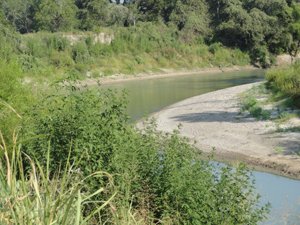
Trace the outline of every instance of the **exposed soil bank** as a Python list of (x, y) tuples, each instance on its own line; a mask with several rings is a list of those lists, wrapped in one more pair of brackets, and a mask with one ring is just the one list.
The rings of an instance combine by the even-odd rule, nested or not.
[(158, 73), (143, 73), (135, 75), (128, 75), (118, 74), (110, 76), (98, 78), (98, 79), (94, 78), (86, 79), (80, 82), (83, 85), (95, 85), (99, 83), (104, 84), (109, 84), (113, 83), (130, 81), (135, 80), (142, 80), (153, 79), (164, 78), (168, 77), (181, 76), (197, 74), (204, 74), (213, 73), (228, 72), (254, 70), (259, 68), (249, 65), (247, 66), (240, 66), (224, 67), (220, 67), (202, 68), (191, 70), (180, 70), (166, 69), (162, 69), (162, 72)]
[[(214, 148), (215, 159), (222, 161), (236, 162), (242, 161), (258, 169), (278, 174), (300, 179), (300, 157), (292, 153), (296, 148), (300, 148), (300, 133), (287, 132), (281, 133), (277, 132), (276, 124), (272, 121), (259, 121), (248, 116), (244, 116), (240, 114), (239, 99), (239, 95), (253, 87), (257, 83), (244, 85), (217, 91), (187, 99), (171, 106), (153, 115), (157, 119), (158, 129), (165, 132), (170, 132), (175, 129), (181, 124), (181, 134), (196, 142), (196, 146), (204, 152), (210, 154)], [(278, 152), (278, 149), (284, 149), (284, 152)]]

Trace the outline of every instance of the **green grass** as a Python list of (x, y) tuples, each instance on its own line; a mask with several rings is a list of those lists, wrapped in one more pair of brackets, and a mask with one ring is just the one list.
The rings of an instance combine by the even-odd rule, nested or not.
[(251, 63), (248, 54), (236, 49), (232, 49), (224, 47), (220, 44), (214, 44), (210, 46), (196, 42), (187, 44), (178, 38), (175, 29), (162, 25), (146, 23), (142, 23), (135, 27), (123, 28), (107, 28), (105, 32), (109, 34), (113, 33), (114, 38), (111, 44), (94, 43), (91, 38), (92, 33), (78, 33), (73, 35), (84, 35), (79, 42), (72, 44), (64, 37), (64, 33), (39, 33), (20, 36), (19, 56), (21, 65), (26, 76), (33, 77), (39, 80), (52, 80), (65, 78), (67, 73), (74, 68), (81, 74), (81, 79), (85, 78), (87, 72), (93, 73), (93, 77), (97, 77), (97, 74), (107, 76), (114, 74), (126, 74), (130, 75), (140, 73), (156, 71), (161, 68), (176, 69), (191, 69), (215, 66), (220, 66), (224, 67), (236, 65), (247, 65)]
[(279, 68), (269, 70), (266, 74), (266, 79), (268, 83), (267, 84), (268, 88), (272, 90), (274, 94), (274, 98), (280, 99), (281, 98), (288, 98), (289, 100), (287, 103), (291, 106), (298, 107), (299, 109), (300, 105), (300, 62), (296, 62), (291, 66), (285, 68), (277, 69)]
[(237, 221), (242, 224), (256, 224), (263, 219), (268, 211), (268, 205), (258, 206), (259, 198), (254, 189), (252, 177), (247, 169), (242, 165), (236, 168), (225, 167), (219, 170), (206, 161), (200, 159), (198, 150), (186, 139), (180, 137), (178, 131), (168, 134), (164, 134), (158, 131), (152, 121), (141, 132), (130, 125), (126, 113), (126, 99), (115, 91), (98, 89), (93, 90), (77, 89), (72, 83), (64, 88), (58, 86), (56, 90), (35, 103), (26, 111), (19, 115), (8, 103), (2, 105), (21, 120), (11, 139), (8, 134), (0, 136), (0, 224), (106, 224), (155, 224), (159, 221), (164, 224), (179, 224), (191, 222), (197, 224), (210, 222), (216, 224), (231, 224)]
[[(13, 224), (28, 225), (73, 225), (90, 224), (94, 220), (96, 215), (101, 214), (103, 209), (107, 207), (110, 202), (114, 198), (115, 194), (108, 199), (96, 202), (90, 200), (95, 196), (100, 195), (108, 187), (100, 187), (95, 192), (91, 193), (86, 192), (85, 181), (97, 176), (104, 176), (111, 180), (111, 175), (101, 172), (96, 172), (84, 178), (79, 171), (74, 170), (73, 166), (68, 163), (56, 172), (51, 174), (49, 168), (49, 153), (47, 159), (47, 166), (44, 167), (36, 161), (20, 150), (20, 146), (17, 143), (17, 137), (13, 136), (13, 145), (7, 145), (1, 132), (0, 133), (0, 152), (1, 156), (0, 161), (0, 224), (5, 225)], [(88, 214), (84, 213), (83, 209), (92, 206), (93, 210), (88, 212)], [(24, 161), (28, 166), (24, 167)]]
[(252, 93), (245, 93), (241, 98), (241, 102), (240, 100), (241, 106), (241, 111), (244, 112), (246, 111), (250, 113), (250, 115), (257, 119), (266, 120), (270, 118), (270, 111), (263, 109), (263, 108), (257, 100), (255, 96), (252, 95)]
[(278, 146), (274, 148), (274, 151), (278, 154), (283, 154), (285, 150), (283, 147)]

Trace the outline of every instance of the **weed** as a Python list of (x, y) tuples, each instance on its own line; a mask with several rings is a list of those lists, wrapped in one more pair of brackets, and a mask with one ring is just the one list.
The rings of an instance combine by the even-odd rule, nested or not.
[(274, 150), (277, 154), (281, 154), (285, 152), (283, 151), (285, 151), (283, 147), (278, 146), (277, 147), (276, 146)]

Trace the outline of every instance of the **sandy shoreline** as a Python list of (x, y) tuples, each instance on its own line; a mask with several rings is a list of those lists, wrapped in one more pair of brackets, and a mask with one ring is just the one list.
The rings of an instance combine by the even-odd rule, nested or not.
[(247, 66), (242, 66), (220, 67), (202, 68), (191, 70), (176, 70), (166, 69), (159, 73), (143, 73), (135, 75), (128, 75), (118, 74), (110, 76), (98, 78), (89, 78), (84, 80), (80, 82), (82, 86), (83, 85), (97, 85), (98, 83), (103, 84), (108, 84), (138, 80), (156, 79), (169, 77), (182, 76), (197, 74), (207, 74), (212, 73), (229, 72), (240, 71), (255, 70), (259, 68), (249, 65)]
[[(294, 178), (300, 179), (300, 157), (292, 153), (294, 149), (299, 149), (300, 145), (300, 133), (290, 133), (292, 132), (278, 133), (276, 130), (276, 124), (272, 121), (259, 121), (239, 113), (239, 95), (259, 83), (238, 86), (217, 91), (190, 98), (170, 106), (152, 116), (156, 118), (159, 130), (166, 132), (170, 132), (175, 129), (181, 124), (181, 135), (185, 136), (196, 142), (196, 147), (200, 149), (207, 154), (211, 153), (213, 148), (216, 160), (229, 162), (233, 163), (242, 161), (257, 169), (274, 173)], [(284, 149), (284, 152), (279, 153), (277, 149)]]

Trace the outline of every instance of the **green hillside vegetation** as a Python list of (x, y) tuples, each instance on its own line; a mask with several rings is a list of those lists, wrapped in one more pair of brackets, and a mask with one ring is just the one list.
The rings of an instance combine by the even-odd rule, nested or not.
[[(159, 0), (145, 1), (141, 0), (133, 1), (126, 1), (122, 4), (103, 0), (99, 1), (91, 0), (63, 0), (59, 1), (49, 0), (4, 0), (0, 2), (3, 25), (24, 35), (10, 34), (18, 39), (12, 46), (18, 56), (23, 72), (30, 77), (38, 77), (43, 79), (64, 78), (71, 72), (82, 79), (86, 77), (96, 77), (114, 74), (134, 74), (142, 72), (157, 71), (161, 68), (199, 68), (203, 67), (241, 65), (252, 63), (258, 63), (265, 68), (274, 62), (274, 56), (283, 52), (287, 52), (293, 56), (297, 55), (299, 47), (299, 5), (293, 1), (278, 0), (272, 1), (235, 0), (230, 2), (221, 0), (215, 1), (195, 0), (186, 2), (181, 0), (175, 1)], [(94, 43), (92, 35), (102, 33), (110, 34), (114, 37), (111, 44)], [(87, 31), (85, 37), (75, 44), (71, 44), (64, 34), (80, 35)]]
[(290, 99), (290, 103), (295, 106), (299, 108), (300, 108), (300, 62), (296, 62), (291, 66), (286, 68), (269, 70), (266, 75), (267, 83), (267, 87), (268, 87), (272, 90), (274, 94), (277, 99), (286, 98)]
[[(142, 72), (159, 71), (160, 68), (198, 68), (216, 66), (246, 65), (251, 62), (247, 54), (238, 49), (225, 48), (219, 43), (208, 46), (200, 41), (199, 43), (195, 42), (188, 45), (178, 39), (177, 35), (175, 30), (163, 24), (159, 25), (154, 25), (150, 23), (142, 23), (134, 27), (124, 28), (114, 28), (106, 29), (104, 32), (113, 34), (114, 38), (111, 44), (99, 43), (94, 43), (95, 33), (84, 33), (83, 39), (71, 45), (64, 33), (39, 33), (32, 35), (25, 35), (21, 36), (21, 47), (20, 45), (21, 62), (23, 69), (28, 76), (53, 80), (54, 79), (65, 78), (69, 72), (75, 73), (80, 79), (86, 78), (86, 73), (91, 77), (96, 77), (122, 73), (123, 74), (134, 74)], [(81, 33), (72, 33), (74, 37), (80, 37)]]
[[(295, 57), (299, 48), (299, 5), (293, 0), (231, 0), (193, 0), (189, 1), (147, 0), (117, 2), (102, 0), (0, 0), (0, 7), (0, 212), (0, 224), (179, 224), (259, 224), (267, 215), (269, 205), (262, 205), (254, 189), (252, 176), (244, 166), (219, 168), (200, 158), (199, 152), (185, 139), (179, 137), (178, 131), (168, 134), (159, 133), (151, 120), (142, 132), (130, 125), (126, 111), (126, 95), (109, 90), (104, 92), (101, 88), (87, 89), (77, 82), (81, 79), (121, 73), (134, 74), (141, 72), (157, 71), (163, 68), (196, 68), (218, 66), (247, 65), (251, 62), (266, 67), (270, 66), (275, 55), (286, 52)], [(270, 72), (268, 76), (271, 87), (295, 99), (299, 99), (299, 65), (295, 64), (292, 68)], [(102, 33), (112, 37), (111, 44), (95, 42), (93, 36)], [(82, 40), (72, 43), (65, 35), (81, 36)]]
[(75, 224), (86, 224), (105, 224), (154, 224), (158, 222), (164, 224), (180, 224), (184, 223), (195, 224), (209, 223), (214, 224), (256, 224), (263, 219), (268, 211), (268, 206), (258, 206), (259, 198), (254, 191), (251, 174), (242, 166), (235, 169), (227, 167), (219, 169), (200, 159), (199, 152), (184, 139), (180, 138), (177, 131), (170, 134), (163, 134), (157, 131), (151, 121), (144, 131), (138, 131), (129, 124), (125, 112), (125, 101), (121, 95), (112, 91), (87, 90), (68, 87), (39, 101), (23, 116), (19, 137), (14, 136), (8, 145), (2, 136), (1, 149), (0, 179), (1, 197), (5, 201), (0, 205), (1, 224)]

